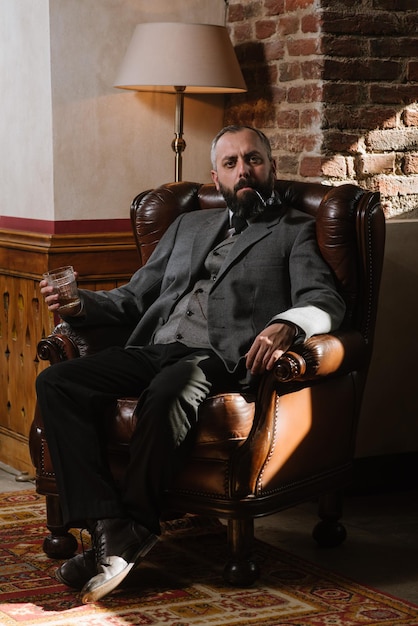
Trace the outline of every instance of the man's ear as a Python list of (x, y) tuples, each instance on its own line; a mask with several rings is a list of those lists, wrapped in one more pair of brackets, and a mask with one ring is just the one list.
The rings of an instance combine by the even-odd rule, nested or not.
[(211, 173), (212, 179), (215, 184), (217, 191), (220, 191), (220, 189), (219, 185), (217, 172), (215, 170), (211, 170)]

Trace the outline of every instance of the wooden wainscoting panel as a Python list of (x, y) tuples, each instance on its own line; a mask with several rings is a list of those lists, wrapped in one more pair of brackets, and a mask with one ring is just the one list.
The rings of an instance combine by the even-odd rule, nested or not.
[(37, 374), (48, 365), (37, 358), (37, 345), (40, 339), (49, 334), (54, 325), (54, 321), (45, 304), (39, 290), (39, 283), (42, 273), (60, 265), (71, 264), (80, 272), (79, 285), (84, 288), (94, 289), (110, 289), (126, 282), (138, 267), (138, 256), (132, 236), (128, 233), (70, 236), (53, 236), (7, 231), (0, 234), (0, 461), (22, 471), (33, 472), (28, 447), (28, 437), (36, 405), (35, 382)]

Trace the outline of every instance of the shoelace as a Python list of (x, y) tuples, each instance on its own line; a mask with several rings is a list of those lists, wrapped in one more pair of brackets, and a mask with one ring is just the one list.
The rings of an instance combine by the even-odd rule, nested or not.
[(95, 556), (96, 564), (103, 564), (104, 560), (105, 550), (105, 543), (103, 533), (98, 533), (97, 530), (97, 523), (91, 533), (92, 540), (92, 544)]
[(88, 529), (83, 527), (84, 528), (80, 528), (79, 532), (79, 536), (81, 548), (82, 550), (83, 558), (86, 559), (86, 553), (88, 549), (85, 545), (85, 538), (83, 534), (84, 532), (88, 532)]

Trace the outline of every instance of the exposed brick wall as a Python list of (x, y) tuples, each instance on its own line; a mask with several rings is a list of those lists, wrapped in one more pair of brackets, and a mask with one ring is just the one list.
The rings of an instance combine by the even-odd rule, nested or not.
[(418, 207), (418, 0), (359, 0), (353, 4), (338, 0), (229, 0), (228, 25), (248, 86), (248, 93), (230, 98), (225, 121), (253, 124), (265, 131), (271, 141), (281, 177), (286, 178), (329, 181), (333, 183), (354, 182), (366, 188), (380, 190), (387, 217), (402, 215)]

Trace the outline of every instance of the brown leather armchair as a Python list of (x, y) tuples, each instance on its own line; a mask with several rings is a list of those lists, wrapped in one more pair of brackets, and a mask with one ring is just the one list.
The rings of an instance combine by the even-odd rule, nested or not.
[[(352, 470), (357, 421), (371, 354), (385, 239), (385, 222), (378, 195), (349, 184), (335, 187), (303, 182), (277, 181), (277, 188), (285, 202), (316, 217), (318, 243), (323, 256), (332, 269), (347, 306), (345, 321), (338, 332), (314, 336), (301, 345), (294, 346), (280, 358), (274, 371), (264, 376), (256, 398), (230, 392), (209, 398), (202, 404), (194, 448), (166, 497), (167, 510), (216, 516), (228, 520), (229, 557), (223, 573), (229, 583), (246, 586), (258, 577), (258, 568), (251, 556), (254, 518), (270, 514), (314, 498), (319, 500), (319, 521), (312, 534), (321, 546), (336, 546), (344, 540), (346, 532), (339, 520), (342, 512), (341, 490), (349, 484)], [(131, 218), (141, 264), (145, 264), (165, 229), (181, 212), (221, 206), (222, 202), (213, 184), (180, 182), (164, 185), (136, 196), (131, 207)], [(44, 550), (50, 557), (67, 558), (77, 549), (75, 538), (63, 526), (53, 470), (43, 430), (42, 417), (37, 410), (30, 436), (31, 455), (36, 471), (36, 489), (47, 499), (47, 525), (51, 533), (44, 541)], [(75, 333), (67, 324), (60, 324), (52, 335), (39, 341), (39, 357), (52, 363), (84, 354), (124, 340), (123, 333), (117, 338), (106, 329), (97, 328)], [(131, 433), (135, 427), (137, 398), (120, 398), (116, 411), (106, 417), (110, 466), (117, 479), (123, 475)]]

